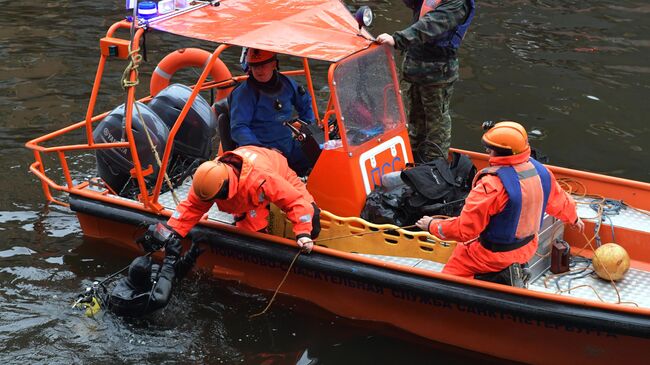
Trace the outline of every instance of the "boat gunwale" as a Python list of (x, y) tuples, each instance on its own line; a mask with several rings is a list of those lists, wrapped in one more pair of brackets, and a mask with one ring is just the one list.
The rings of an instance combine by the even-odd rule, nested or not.
[[(561, 177), (568, 176), (579, 179), (595, 181), (606, 184), (612, 184), (627, 187), (627, 188), (641, 190), (650, 193), (650, 182), (646, 182), (611, 176), (598, 173), (579, 170), (548, 164), (543, 164), (555, 174), (559, 174)], [(469, 156), (473, 161), (478, 160), (487, 162), (489, 157), (487, 154), (466, 150), (455, 148), (449, 149)]]
[[(333, 260), (340, 260), (357, 265), (364, 265), (379, 270), (386, 270), (385, 274), (404, 275), (422, 280), (425, 287), (430, 287), (434, 283), (454, 287), (449, 295), (462, 301), (469, 293), (457, 296), (453, 291), (461, 288), (465, 293), (468, 287), (484, 292), (483, 301), (495, 300), (501, 305), (494, 304), (493, 308), (501, 310), (508, 309), (520, 313), (532, 313), (536, 307), (529, 304), (524, 312), (522, 298), (561, 307), (565, 306), (576, 308), (581, 312), (600, 312), (600, 316), (590, 317), (590, 320), (606, 320), (607, 316), (623, 317), (610, 320), (621, 327), (624, 320), (629, 316), (636, 317), (647, 324), (638, 328), (639, 332), (650, 338), (650, 308), (642, 308), (540, 292), (528, 289), (518, 288), (487, 282), (468, 279), (412, 267), (381, 261), (373, 258), (327, 248), (315, 246), (312, 254), (304, 256), (298, 261), (302, 262), (316, 256), (329, 257)], [(132, 225), (150, 224), (165, 221), (170, 214), (169, 210), (157, 215), (140, 208), (132, 208), (103, 202), (79, 195), (70, 194), (70, 207), (73, 211)], [(273, 249), (281, 250), (286, 253), (282, 258), (289, 260), (295, 255), (295, 242), (284, 238), (253, 232), (240, 231), (233, 226), (215, 221), (204, 221), (194, 227), (192, 231), (201, 235), (219, 236), (236, 240), (238, 246), (243, 243), (261, 245), (273, 256)], [(551, 309), (546, 318), (553, 319), (555, 311)], [(567, 319), (573, 318), (577, 313), (566, 313)], [(382, 284), (389, 284), (385, 281), (376, 281)], [(413, 290), (421, 291), (416, 285)], [(506, 303), (506, 307), (499, 306)]]

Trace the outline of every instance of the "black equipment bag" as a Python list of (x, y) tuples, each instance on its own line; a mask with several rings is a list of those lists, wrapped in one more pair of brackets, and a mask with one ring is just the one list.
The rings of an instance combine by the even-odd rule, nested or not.
[(411, 188), (403, 184), (386, 191), (381, 187), (375, 188), (367, 197), (364, 209), (361, 213), (361, 218), (367, 221), (377, 224), (393, 224), (399, 226), (405, 226), (410, 225), (414, 218), (413, 214), (407, 210), (403, 203), (405, 198), (412, 193)]
[(476, 173), (476, 169), (468, 157), (454, 152), (450, 163), (441, 158), (422, 164), (408, 168), (401, 173), (403, 184), (389, 190), (379, 187), (375, 188), (367, 197), (366, 204), (361, 214), (361, 218), (377, 224), (389, 223), (401, 226), (411, 225), (424, 215), (435, 215), (458, 216), (464, 204), (464, 199), (470, 191), (473, 178)]

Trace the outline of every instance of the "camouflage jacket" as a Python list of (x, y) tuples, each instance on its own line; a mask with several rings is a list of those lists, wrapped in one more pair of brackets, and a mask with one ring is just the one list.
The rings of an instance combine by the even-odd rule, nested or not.
[(407, 28), (393, 34), (396, 49), (406, 52), (402, 68), (403, 78), (408, 82), (424, 84), (440, 84), (454, 82), (458, 77), (458, 62), (456, 50), (449, 48), (441, 48), (433, 45), (437, 38), (447, 31), (454, 28), (463, 23), (470, 10), (466, 0), (445, 0), (434, 10), (417, 19), (419, 11), (419, 6), (414, 11), (415, 22)]

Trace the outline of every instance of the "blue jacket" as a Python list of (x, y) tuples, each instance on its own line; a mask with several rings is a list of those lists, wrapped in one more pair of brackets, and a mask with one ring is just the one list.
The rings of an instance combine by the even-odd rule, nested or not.
[(443, 33), (443, 34), (433, 41), (433, 45), (436, 47), (458, 49), (472, 21), (475, 14), (475, 4), (474, 0), (469, 0), (467, 4), (469, 8), (469, 14), (466, 16), (465, 21), (454, 28)]
[(281, 85), (278, 92), (268, 93), (259, 89), (249, 80), (235, 88), (232, 93), (230, 105), (231, 133), (232, 138), (238, 146), (249, 145), (254, 145), (277, 148), (287, 157), (291, 155), (294, 147), (294, 141), (290, 129), (282, 123), (292, 120), (294, 106), (303, 121), (310, 123), (315, 119), (312, 108), (312, 101), (309, 93), (300, 91), (295, 81), (281, 74), (277, 74)]

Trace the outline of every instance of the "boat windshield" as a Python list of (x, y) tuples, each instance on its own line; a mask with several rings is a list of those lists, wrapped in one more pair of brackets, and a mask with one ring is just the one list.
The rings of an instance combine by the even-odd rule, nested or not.
[(392, 61), (390, 51), (385, 47), (377, 47), (349, 58), (341, 63), (336, 69), (334, 75), (337, 99), (345, 128), (348, 145), (357, 146), (396, 128), (402, 123), (401, 118), (398, 87), (393, 76), (393, 72), (390, 66)]

